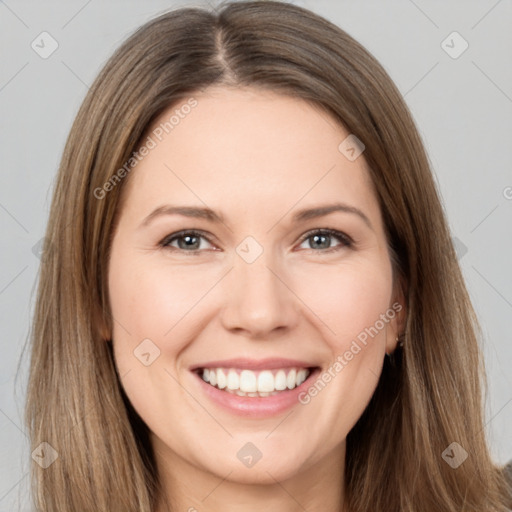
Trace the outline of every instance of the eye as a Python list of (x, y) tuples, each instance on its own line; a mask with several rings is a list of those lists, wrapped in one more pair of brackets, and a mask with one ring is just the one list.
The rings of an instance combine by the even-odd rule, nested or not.
[[(193, 254), (199, 254), (199, 249), (204, 249), (201, 245), (201, 240), (206, 240), (209, 244), (210, 242), (207, 237), (202, 232), (194, 230), (187, 231), (183, 231), (171, 234), (162, 240), (159, 245), (165, 248), (169, 248), (173, 250), (179, 250)], [(171, 244), (177, 241), (177, 247)]]
[[(345, 247), (352, 247), (353, 241), (349, 236), (341, 232), (330, 229), (319, 229), (306, 233), (302, 238), (301, 245), (305, 242), (310, 241), (310, 246), (312, 250), (317, 249), (322, 249), (320, 252), (328, 253), (339, 250)], [(208, 244), (212, 245), (207, 236), (200, 231), (194, 230), (185, 230), (168, 235), (158, 244), (163, 248), (180, 251), (194, 255), (199, 254), (206, 248), (202, 247), (201, 240), (205, 240)], [(334, 247), (330, 247), (333, 238), (340, 243)], [(177, 246), (172, 244), (177, 243)]]
[[(338, 231), (330, 229), (319, 229), (306, 233), (302, 240), (301, 244), (310, 240), (310, 247), (314, 248), (325, 249), (321, 252), (331, 252), (342, 249), (344, 247), (352, 247), (354, 241), (347, 235)], [(333, 238), (339, 241), (341, 243), (333, 247), (329, 247)]]

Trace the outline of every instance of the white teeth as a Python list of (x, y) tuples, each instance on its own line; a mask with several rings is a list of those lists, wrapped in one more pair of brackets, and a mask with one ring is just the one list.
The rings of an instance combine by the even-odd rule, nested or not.
[(302, 369), (297, 372), (296, 381), (296, 385), (298, 386), (307, 379), (307, 371), (304, 369)]
[(269, 396), (288, 389), (293, 389), (303, 383), (310, 374), (310, 370), (303, 368), (280, 369), (276, 371), (266, 370), (256, 372), (249, 370), (237, 370), (233, 368), (228, 370), (220, 368), (205, 368), (202, 372), (202, 377), (204, 381), (216, 387), (240, 396)]
[(283, 370), (279, 370), (276, 375), (275, 378), (275, 389), (281, 391), (286, 389), (287, 387), (287, 381), (286, 374)]
[(231, 390), (235, 390), (239, 389), (239, 378), (238, 373), (234, 370), (230, 369), (227, 378), (227, 388)]
[[(255, 373), (249, 370), (243, 370), (240, 374), (240, 383), (239, 387), (240, 391), (247, 393), (250, 392), (255, 392), (258, 390), (257, 381)], [(211, 378), (210, 381), (211, 384)]]
[(223, 370), (219, 368), (216, 372), (217, 380), (217, 387), (220, 389), (224, 389), (227, 385), (227, 379), (225, 374)]
[(257, 386), (259, 392), (273, 392), (275, 389), (274, 381), (274, 377), (270, 371), (266, 370), (261, 372), (258, 376)]
[(296, 371), (297, 370), (293, 369), (288, 373), (287, 378), (287, 386), (289, 389), (293, 389), (296, 385)]

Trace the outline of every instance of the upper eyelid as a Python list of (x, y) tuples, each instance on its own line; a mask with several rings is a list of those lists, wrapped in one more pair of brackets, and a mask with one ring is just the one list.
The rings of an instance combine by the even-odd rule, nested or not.
[(160, 244), (162, 244), (170, 241), (176, 239), (186, 236), (188, 234), (192, 233), (206, 239), (210, 243), (214, 243), (209, 239), (213, 238), (215, 241), (215, 237), (201, 230), (195, 229), (190, 229), (186, 230), (181, 230), (167, 235), (161, 240)]
[(350, 242), (354, 242), (351, 236), (344, 232), (336, 229), (328, 228), (315, 228), (310, 230), (309, 230), (302, 235), (300, 240), (303, 241), (313, 235), (318, 233), (330, 236), (342, 238), (347, 238)]

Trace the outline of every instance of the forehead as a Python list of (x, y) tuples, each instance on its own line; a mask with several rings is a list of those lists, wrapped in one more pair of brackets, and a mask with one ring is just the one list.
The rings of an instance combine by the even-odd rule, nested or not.
[(253, 209), (262, 215), (262, 209), (285, 212), (298, 203), (302, 207), (323, 202), (345, 201), (370, 211), (369, 215), (378, 215), (373, 187), (363, 155), (352, 162), (339, 150), (340, 144), (350, 135), (343, 126), (319, 107), (306, 101), (270, 91), (217, 87), (193, 94), (164, 111), (147, 131), (153, 147), (132, 172), (127, 200), (140, 209), (149, 204), (154, 207), (164, 202), (205, 203), (209, 206), (221, 210), (224, 203), (249, 213)]

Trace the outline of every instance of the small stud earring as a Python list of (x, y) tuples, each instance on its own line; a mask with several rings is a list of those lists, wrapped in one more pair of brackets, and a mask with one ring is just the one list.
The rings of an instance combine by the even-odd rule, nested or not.
[[(399, 348), (403, 348), (404, 344), (404, 339), (403, 335), (400, 335), (395, 338), (395, 342), (397, 343), (397, 347)], [(386, 351), (386, 356), (390, 357), (392, 356), (392, 352), (391, 354), (387, 352)]]

